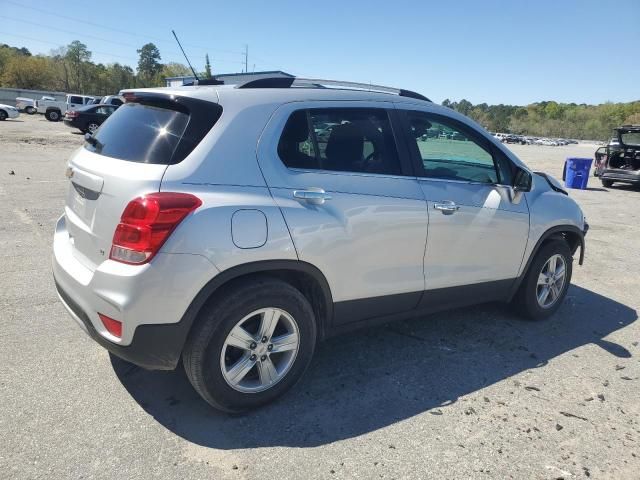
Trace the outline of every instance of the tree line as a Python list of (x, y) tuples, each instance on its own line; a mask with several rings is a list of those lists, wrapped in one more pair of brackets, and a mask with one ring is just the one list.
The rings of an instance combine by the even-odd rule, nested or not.
[[(84, 43), (76, 40), (67, 45), (51, 51), (49, 55), (32, 55), (29, 49), (0, 44), (0, 86), (17, 88), (47, 90), (99, 95), (116, 94), (120, 89), (141, 87), (164, 86), (164, 77), (191, 75), (191, 70), (184, 64), (171, 62), (162, 64), (160, 50), (152, 43), (147, 43), (137, 50), (139, 56), (136, 70), (119, 63), (96, 63), (92, 61), (92, 53)], [(604, 140), (611, 135), (612, 128), (624, 124), (640, 124), (640, 101), (591, 105), (548, 101), (533, 103), (525, 106), (474, 104), (465, 99), (458, 102), (445, 99), (442, 104), (472, 118), (490, 131), (522, 134), (545, 137)], [(198, 74), (202, 78), (212, 78), (212, 70), (207, 54), (204, 72)]]
[[(130, 66), (115, 62), (106, 64), (92, 62), (92, 53), (84, 43), (76, 40), (69, 44), (53, 50), (47, 55), (32, 55), (28, 49), (15, 47), (0, 43), (0, 86), (5, 87), (55, 91), (72, 93), (102, 95), (115, 94), (121, 89), (141, 87), (164, 86), (164, 78), (173, 76), (192, 75), (191, 70), (183, 64), (174, 62), (162, 63), (160, 51), (153, 43), (147, 43), (137, 50), (138, 62), (135, 72)], [(211, 78), (211, 67), (207, 53), (204, 73), (198, 74), (203, 78)]]
[(442, 104), (472, 118), (490, 131), (520, 134), (542, 137), (598, 140), (605, 140), (611, 137), (613, 128), (625, 124), (640, 124), (640, 101), (624, 103), (606, 103), (598, 105), (568, 103), (560, 103), (553, 101), (536, 102), (525, 106), (503, 105), (489, 105), (485, 103), (475, 105), (464, 99), (458, 102), (445, 99)]

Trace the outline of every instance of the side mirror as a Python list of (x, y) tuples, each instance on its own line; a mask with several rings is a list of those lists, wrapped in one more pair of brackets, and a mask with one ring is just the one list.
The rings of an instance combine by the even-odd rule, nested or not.
[(519, 167), (518, 167), (515, 175), (513, 185), (515, 192), (527, 192), (531, 191), (532, 185), (532, 177), (531, 173)]

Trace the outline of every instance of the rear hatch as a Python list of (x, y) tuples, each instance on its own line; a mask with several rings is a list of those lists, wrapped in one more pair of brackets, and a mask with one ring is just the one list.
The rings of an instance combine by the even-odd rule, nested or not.
[(118, 108), (70, 159), (67, 174), (70, 180), (65, 209), (66, 222), (75, 257), (91, 270), (108, 258), (115, 229), (127, 204), (135, 198), (144, 194), (159, 191), (163, 175), (168, 165), (178, 163), (184, 159), (202, 139), (215, 123), (221, 114), (221, 107), (215, 103), (184, 97), (144, 92), (129, 92), (127, 96), (127, 103)]
[(627, 173), (636, 175), (640, 169), (640, 126), (633, 125), (614, 129), (616, 130), (616, 144), (610, 143), (607, 148), (608, 153), (607, 166), (607, 170), (616, 170), (616, 173)]

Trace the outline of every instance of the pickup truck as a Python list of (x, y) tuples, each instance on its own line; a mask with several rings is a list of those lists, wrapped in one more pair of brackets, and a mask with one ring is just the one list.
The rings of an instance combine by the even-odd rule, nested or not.
[[(36, 100), (31, 98), (25, 97), (16, 97), (16, 106), (19, 110), (31, 115), (35, 114), (37, 111), (35, 106)], [(42, 96), (41, 101), (55, 101), (55, 97), (46, 96)]]
[(37, 100), (35, 105), (38, 113), (44, 113), (46, 119), (55, 122), (61, 120), (65, 112), (92, 103), (96, 97), (72, 94), (67, 94), (65, 100), (60, 101), (42, 100)]

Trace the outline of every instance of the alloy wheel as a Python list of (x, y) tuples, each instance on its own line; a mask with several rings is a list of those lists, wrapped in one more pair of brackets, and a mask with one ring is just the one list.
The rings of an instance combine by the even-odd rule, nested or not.
[(555, 254), (548, 259), (545, 263), (538, 277), (536, 292), (537, 300), (540, 307), (545, 308), (549, 308), (555, 304), (561, 295), (566, 281), (566, 263), (564, 257), (559, 254)]
[(298, 325), (292, 316), (287, 312), (278, 308), (270, 307), (254, 311), (242, 318), (230, 331), (223, 345), (220, 358), (220, 365), (223, 377), (230, 387), (242, 393), (257, 393), (267, 390), (283, 379), (293, 365), (298, 352), (300, 341)]

